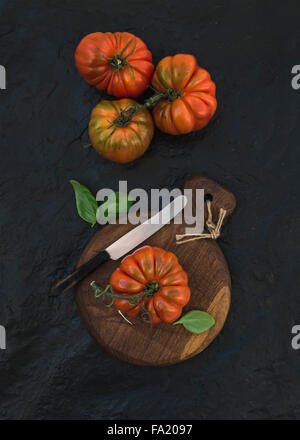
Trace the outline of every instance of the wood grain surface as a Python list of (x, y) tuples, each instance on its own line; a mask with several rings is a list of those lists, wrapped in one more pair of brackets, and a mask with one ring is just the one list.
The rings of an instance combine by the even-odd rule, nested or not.
[[(220, 248), (216, 241), (209, 239), (200, 240), (176, 246), (175, 235), (184, 233), (185, 226), (172, 223), (165, 226), (159, 231), (140, 245), (140, 247), (146, 244), (163, 248), (176, 254), (180, 263), (188, 275), (191, 292), (191, 300), (182, 312), (197, 309), (208, 311), (215, 319), (216, 323), (210, 330), (198, 335), (193, 334), (184, 329), (181, 325), (174, 326), (164, 323), (148, 327), (135, 320), (130, 318), (134, 325), (129, 325), (120, 315), (114, 307), (108, 308), (95, 299), (93, 290), (90, 286), (90, 282), (94, 280), (102, 286), (106, 286), (113, 270), (119, 265), (120, 261), (110, 261), (100, 266), (76, 287), (75, 297), (81, 319), (88, 331), (102, 347), (112, 355), (122, 360), (140, 365), (147, 365), (160, 366), (174, 364), (194, 356), (202, 351), (214, 340), (221, 330), (225, 322), (230, 306), (231, 286), (230, 275), (226, 261)], [(184, 188), (199, 189), (203, 188), (206, 194), (212, 195), (212, 205), (213, 221), (217, 221), (220, 207), (227, 209), (227, 216), (233, 212), (236, 204), (234, 195), (207, 177), (195, 175), (190, 177), (185, 181)], [(85, 248), (78, 262), (78, 266), (84, 263), (135, 226), (129, 225), (108, 225), (97, 232)]]

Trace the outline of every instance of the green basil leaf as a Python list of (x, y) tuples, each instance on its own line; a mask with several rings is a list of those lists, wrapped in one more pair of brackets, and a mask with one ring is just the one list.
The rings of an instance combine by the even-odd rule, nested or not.
[(72, 184), (75, 194), (77, 210), (80, 217), (87, 222), (91, 223), (93, 227), (97, 223), (96, 214), (98, 208), (98, 204), (95, 198), (87, 187), (74, 180), (70, 180), (71, 185)]
[(177, 321), (172, 324), (174, 325), (181, 324), (189, 331), (196, 334), (199, 334), (206, 331), (210, 328), (215, 324), (215, 320), (211, 315), (206, 312), (198, 310), (194, 310), (188, 312)]
[[(104, 208), (103, 214), (105, 219), (108, 221), (111, 219), (118, 218), (122, 214), (127, 213), (134, 202), (133, 200), (129, 199), (128, 194), (120, 192), (116, 192), (105, 199), (101, 206)], [(100, 212), (101, 213), (102, 209)]]

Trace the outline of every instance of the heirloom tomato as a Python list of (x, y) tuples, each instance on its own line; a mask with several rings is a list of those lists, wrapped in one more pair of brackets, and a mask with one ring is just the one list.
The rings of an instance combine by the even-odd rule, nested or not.
[(110, 94), (119, 97), (137, 97), (144, 92), (149, 85), (154, 68), (152, 61), (152, 55), (143, 41), (139, 38), (130, 33), (126, 32), (105, 33), (97, 32), (85, 36), (80, 42), (76, 49), (75, 56), (75, 63), (82, 77), (91, 85), (95, 85), (97, 89), (105, 90)]
[[(168, 252), (158, 247), (144, 246), (123, 259), (119, 267), (112, 274), (110, 278), (110, 284), (114, 293), (120, 296), (133, 297), (139, 295), (139, 304), (134, 304), (132, 300), (118, 298), (114, 299), (114, 305), (120, 310), (124, 312), (131, 317), (135, 317), (139, 316), (144, 308), (150, 316), (153, 324), (156, 324), (162, 321), (169, 323), (173, 322), (181, 315), (183, 307), (189, 302), (190, 296), (190, 290), (188, 286), (188, 278), (186, 273), (178, 262), (177, 258), (172, 252)], [(143, 305), (143, 309), (138, 305)]]
[(126, 163), (133, 161), (144, 153), (147, 149), (153, 137), (154, 127), (152, 116), (146, 108), (142, 108), (130, 117), (130, 111), (136, 109), (140, 104), (130, 99), (122, 99), (111, 101), (105, 100), (100, 102), (92, 111), (89, 126), (89, 135), (93, 146), (98, 153), (104, 157), (115, 162)]
[(206, 126), (216, 110), (217, 106), (217, 102), (215, 96), (216, 87), (209, 74), (206, 70), (198, 66), (195, 57), (191, 55), (182, 54), (178, 54), (174, 56), (167, 56), (158, 63), (152, 79), (152, 84), (157, 92), (168, 92), (169, 98), (160, 100), (155, 106), (153, 112), (154, 121), (158, 128), (167, 133), (176, 135), (198, 130)]

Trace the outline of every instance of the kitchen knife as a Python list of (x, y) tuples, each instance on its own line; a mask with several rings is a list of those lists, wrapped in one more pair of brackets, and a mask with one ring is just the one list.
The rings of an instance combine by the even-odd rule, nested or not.
[(156, 214), (141, 224), (124, 235), (119, 239), (104, 250), (97, 254), (91, 259), (79, 267), (71, 274), (53, 286), (50, 291), (49, 296), (58, 296), (71, 288), (93, 271), (100, 265), (111, 259), (116, 260), (125, 255), (160, 229), (167, 224), (178, 214), (183, 210), (187, 202), (186, 196), (180, 195)]

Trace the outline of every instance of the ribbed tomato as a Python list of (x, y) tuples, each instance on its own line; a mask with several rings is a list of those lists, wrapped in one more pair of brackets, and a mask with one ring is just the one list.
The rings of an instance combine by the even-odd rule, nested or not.
[(135, 109), (139, 104), (133, 100), (129, 99), (123, 99), (114, 101), (102, 100), (92, 111), (89, 126), (89, 135), (93, 146), (100, 155), (110, 160), (121, 163), (127, 163), (132, 161), (141, 156), (148, 148), (153, 137), (154, 127), (152, 116), (146, 108), (142, 108), (135, 114), (132, 117), (128, 116), (127, 109)]
[(144, 92), (149, 85), (154, 68), (152, 61), (152, 55), (143, 41), (139, 38), (128, 32), (105, 33), (99, 32), (88, 34), (83, 38), (77, 47), (75, 54), (75, 63), (80, 73), (89, 84), (95, 85), (97, 89), (105, 90), (110, 94), (119, 97), (137, 97)]
[[(190, 298), (190, 292), (187, 275), (178, 262), (177, 258), (172, 252), (168, 252), (158, 247), (144, 246), (136, 251), (132, 254), (124, 258), (119, 267), (112, 274), (110, 278), (110, 284), (115, 294), (120, 295), (131, 296), (142, 295), (143, 291), (146, 295), (138, 300), (144, 307), (150, 315), (153, 325), (162, 321), (170, 323), (173, 322), (181, 315), (183, 306), (187, 304)], [(131, 317), (138, 317), (141, 313), (141, 306), (132, 304), (132, 301), (120, 299), (114, 299), (114, 305), (120, 310), (124, 312)]]
[(217, 106), (217, 102), (215, 96), (216, 87), (209, 74), (206, 70), (198, 66), (195, 57), (191, 55), (178, 54), (174, 56), (167, 56), (158, 63), (152, 79), (152, 86), (159, 92), (164, 92), (169, 91), (170, 98), (167, 100), (163, 99), (156, 104), (153, 111), (154, 121), (158, 128), (167, 133), (176, 135), (198, 130), (206, 126), (216, 110)]

